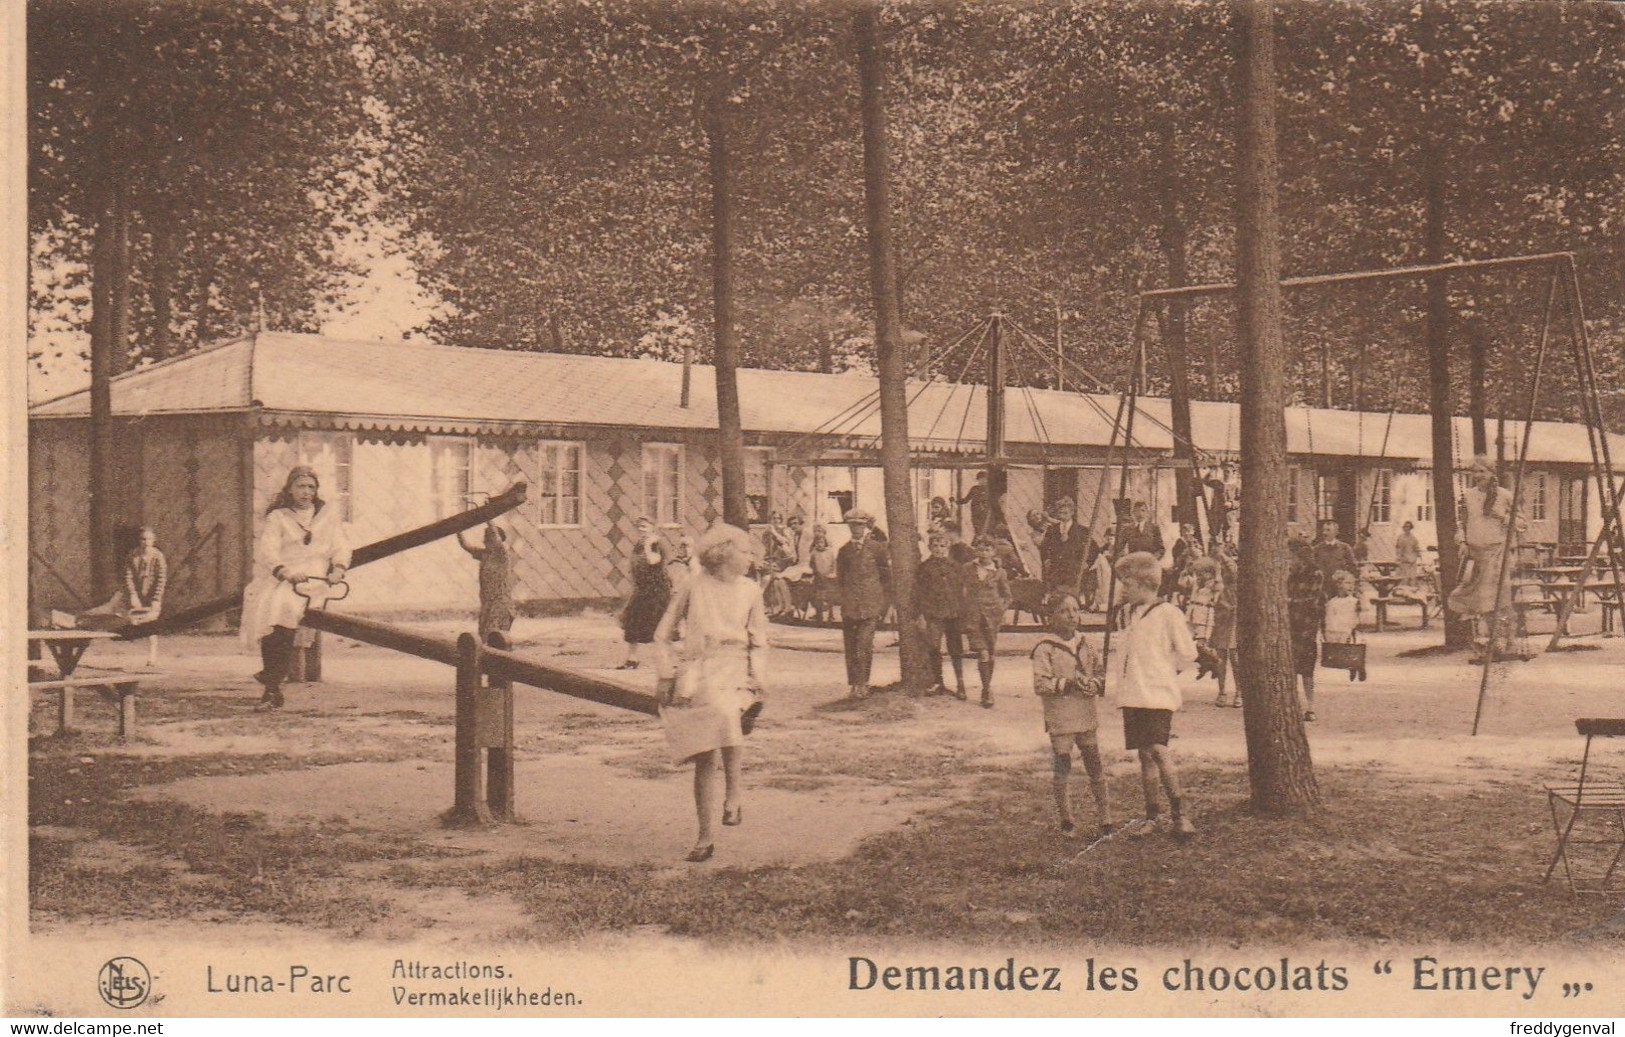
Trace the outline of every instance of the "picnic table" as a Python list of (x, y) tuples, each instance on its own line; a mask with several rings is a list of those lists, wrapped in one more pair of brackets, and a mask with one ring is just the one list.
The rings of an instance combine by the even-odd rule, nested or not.
[(1377, 598), (1387, 598), (1391, 597), (1395, 588), (1405, 581), (1398, 576), (1385, 574), (1373, 575), (1368, 574), (1364, 578), (1365, 582), (1371, 585), (1377, 592)]
[[(1395, 561), (1366, 561), (1362, 563), (1362, 567), (1373, 571), (1379, 576), (1388, 576), (1397, 571), (1399, 563)], [(1369, 574), (1365, 578), (1370, 579)]]
[(94, 641), (115, 639), (118, 635), (112, 631), (47, 629), (29, 631), (27, 635), (30, 648), (30, 658), (39, 658), (39, 648), (47, 649), (57, 665), (59, 676), (64, 679), (71, 678), (85, 652)]
[[(48, 651), (57, 668), (56, 678), (42, 672), (36, 677), (36, 667), (30, 665), (29, 686), (31, 691), (55, 691), (58, 697), (58, 734), (68, 734), (73, 728), (74, 694), (80, 688), (95, 689), (119, 706), (119, 738), (126, 738), (135, 732), (136, 721), (135, 706), (142, 676), (115, 669), (79, 668), (83, 657), (93, 641), (114, 639), (119, 635), (110, 631), (68, 629), (31, 630), (27, 634), (31, 658), (38, 658), (42, 648)], [(158, 676), (149, 672), (144, 676)]]

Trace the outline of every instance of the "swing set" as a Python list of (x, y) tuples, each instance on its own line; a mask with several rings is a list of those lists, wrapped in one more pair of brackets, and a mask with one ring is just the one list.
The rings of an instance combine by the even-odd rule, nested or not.
[[(1569, 617), (1578, 606), (1593, 571), (1606, 564), (1616, 594), (1625, 588), (1625, 532), (1620, 516), (1625, 484), (1615, 485), (1611, 446), (1603, 419), (1593, 355), (1585, 323), (1582, 296), (1573, 252), (1555, 252), (1282, 279), (1282, 288), (1300, 288), (1437, 277), (1473, 272), (1530, 269), (1545, 273), (1547, 283), (1519, 446), (1512, 473), (1511, 520), (1507, 521), (1488, 647), (1482, 654), (1479, 694), (1472, 730), (1476, 736), (1484, 711), (1492, 665), (1503, 658), (1496, 650), (1514, 604), (1510, 596), (1510, 576), (1530, 445), (1559, 306), (1567, 322), (1566, 337), (1590, 452), (1590, 473), (1595, 482), (1602, 511), (1601, 527), (1572, 586), (1565, 589), (1558, 611), (1558, 621), (1547, 650), (1557, 650)], [(1236, 290), (1233, 282), (1157, 289), (1139, 294), (1135, 347), (1136, 360), (1129, 410), (1144, 381), (1145, 343), (1142, 336), (1146, 307), (1174, 300), (1226, 295)], [(1390, 409), (1378, 464), (1386, 459), (1394, 412)], [(1364, 518), (1367, 525), (1376, 507), (1378, 487), (1375, 480)], [(1175, 401), (1175, 406), (1190, 407), (1187, 399)], [(1308, 430), (1313, 454), (1312, 418)], [(1363, 452), (1363, 410), (1360, 447)]]

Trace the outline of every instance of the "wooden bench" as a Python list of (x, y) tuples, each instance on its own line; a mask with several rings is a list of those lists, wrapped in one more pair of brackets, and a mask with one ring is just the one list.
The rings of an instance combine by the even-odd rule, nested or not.
[(1392, 606), (1419, 606), (1421, 611), (1421, 629), (1429, 629), (1431, 614), (1430, 604), (1426, 599), (1386, 596), (1373, 599), (1376, 629), (1379, 633), (1388, 626), (1388, 608)]
[(29, 682), (29, 689), (37, 691), (55, 691), (58, 695), (58, 735), (65, 735), (73, 730), (74, 692), (82, 688), (95, 689), (110, 701), (118, 703), (119, 711), (118, 735), (122, 739), (127, 739), (136, 733), (136, 703), (142, 679), (163, 676), (159, 673), (148, 671), (139, 673), (111, 670), (92, 671), (81, 669), (73, 677)]

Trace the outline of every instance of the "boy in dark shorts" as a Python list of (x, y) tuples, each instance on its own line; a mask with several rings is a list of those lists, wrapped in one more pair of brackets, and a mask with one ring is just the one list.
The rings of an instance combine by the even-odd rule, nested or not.
[(997, 636), (1011, 601), (1011, 593), (1005, 571), (997, 559), (997, 543), (991, 536), (977, 536), (975, 543), (976, 559), (963, 567), (963, 619), (969, 650), (977, 655), (979, 676), (982, 682), (981, 707), (993, 709), (992, 686)]
[(1108, 666), (1110, 688), (1123, 713), (1126, 748), (1138, 752), (1146, 809), (1146, 822), (1130, 834), (1148, 835), (1161, 826), (1158, 785), (1167, 795), (1172, 816), (1171, 829), (1178, 836), (1192, 836), (1196, 831), (1188, 816), (1169, 743), (1172, 714), (1183, 703), (1178, 674), (1196, 660), (1196, 647), (1183, 612), (1158, 596), (1162, 575), (1159, 559), (1146, 552), (1132, 552), (1119, 559), (1115, 567), (1117, 583), (1124, 601), (1118, 634)]

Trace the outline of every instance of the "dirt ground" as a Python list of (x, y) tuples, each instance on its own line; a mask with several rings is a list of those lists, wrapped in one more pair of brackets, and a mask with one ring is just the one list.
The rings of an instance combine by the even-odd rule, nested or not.
[[(452, 804), (453, 672), (441, 665), (328, 636), (322, 684), (289, 686), (289, 709), (277, 714), (255, 713), (254, 660), (224, 635), (162, 638), (159, 678), (142, 692), (139, 737), (125, 745), (113, 739), (111, 706), (82, 694), (76, 736), (55, 738), (54, 698), (37, 694), (31, 721), (31, 844), (78, 874), (111, 879), (158, 871), (180, 885), (209, 870), (205, 835), (192, 853), (173, 843), (218, 822), (225, 840), (239, 818), (270, 834), (331, 836), (389, 850), (338, 856), (336, 877), (349, 894), (388, 900), (389, 911), (342, 913), (337, 921), (222, 909), (216, 900), (146, 918), (91, 909), (67, 911), (36, 889), (33, 929), (66, 936), (110, 926), (220, 940), (321, 928), (357, 938), (424, 937), (455, 944), (522, 930), (523, 907), (504, 889), (451, 890), (399, 881), (400, 863), (435, 858), (492, 869), (525, 861), (635, 869), (673, 880), (693, 872), (681, 859), (694, 838), (689, 772), (669, 760), (658, 721), (523, 686), (516, 690), (518, 823), (479, 830), (443, 828), (438, 815)], [(1006, 634), (995, 680), (997, 708), (987, 711), (971, 702), (880, 693), (861, 706), (845, 702), (839, 630), (785, 629), (773, 655), (769, 706), (747, 752), (744, 826), (723, 829), (713, 865), (756, 873), (846, 860), (871, 840), (977, 804), (990, 774), (1030, 775), (1034, 789), (1048, 784), (1048, 747), (1025, 656), (1034, 634)], [(1480, 735), (1470, 737), (1481, 672), (1457, 655), (1401, 660), (1399, 653), (1437, 642), (1438, 633), (1406, 629), (1370, 636), (1370, 680), (1358, 684), (1324, 669), (1310, 742), (1319, 772), (1402, 786), (1426, 797), (1515, 789), (1530, 800), (1530, 846), (1541, 841), (1542, 783), (1573, 774), (1581, 749), (1574, 717), (1619, 715), (1625, 638), (1583, 638), (1588, 649), (1494, 667)], [(1184, 765), (1246, 780), (1241, 710), (1213, 708), (1214, 683), (1189, 684), (1173, 743)], [(611, 616), (520, 620), (517, 651), (588, 672), (610, 673), (623, 652)], [(1122, 745), (1115, 711), (1104, 712), (1101, 743), (1122, 813), (1136, 813), (1137, 765)], [(146, 647), (111, 643), (93, 646), (88, 663), (139, 668)], [(183, 818), (159, 845), (118, 818)], [(896, 656), (883, 632), (875, 684), (896, 680)], [(462, 624), (435, 621), (414, 626), (451, 637)], [(653, 686), (647, 665), (630, 680)], [(1029, 826), (1050, 823), (1036, 806)], [(1544, 860), (1523, 862), (1538, 877)]]

